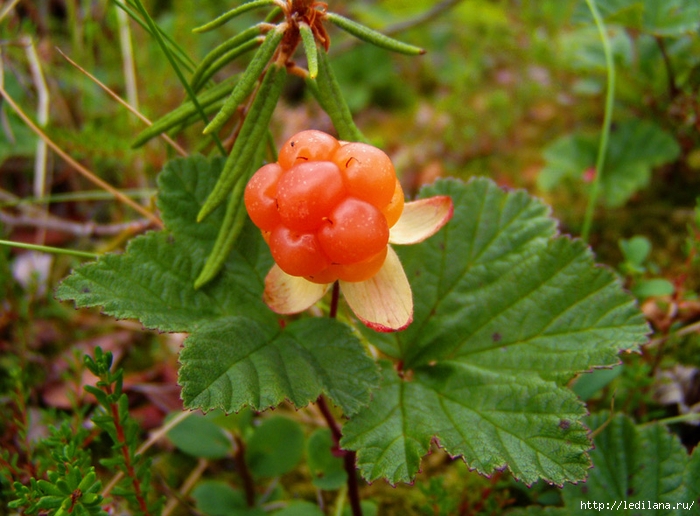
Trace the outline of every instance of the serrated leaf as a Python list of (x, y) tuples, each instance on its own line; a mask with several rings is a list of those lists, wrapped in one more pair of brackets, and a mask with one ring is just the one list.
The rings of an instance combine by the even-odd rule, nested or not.
[[(621, 206), (626, 202), (638, 191), (649, 185), (652, 169), (677, 159), (681, 149), (673, 136), (651, 122), (633, 119), (619, 124), (610, 136), (605, 168), (601, 180), (601, 189), (606, 204), (612, 207)], [(564, 179), (582, 180), (585, 172), (594, 168), (597, 154), (597, 138), (584, 135), (570, 135), (557, 140), (545, 149), (544, 154), (546, 164), (538, 180), (538, 185), (545, 190), (549, 190)]]
[[(563, 493), (565, 503), (571, 514), (589, 514), (594, 502), (601, 504), (607, 510), (625, 510), (621, 503), (628, 503), (627, 510), (633, 509), (634, 514), (676, 515), (689, 514), (690, 504), (693, 500), (691, 487), (697, 479), (685, 482), (686, 469), (691, 463), (685, 449), (676, 436), (668, 432), (665, 426), (658, 424), (651, 424), (647, 426), (636, 426), (629, 417), (619, 414), (608, 421), (608, 415), (604, 413), (589, 417), (587, 422), (592, 429), (603, 428), (595, 439), (595, 449), (590, 453), (594, 465), (585, 484), (566, 486)], [(678, 503), (686, 503), (687, 507), (677, 506)], [(638, 504), (630, 508), (628, 504)]]
[(181, 353), (181, 364), (179, 382), (183, 387), (182, 396), (186, 407), (207, 410), (220, 408), (228, 412), (236, 412), (246, 405), (258, 411), (273, 407), (288, 398), (296, 407), (302, 407), (313, 401), (324, 391), (349, 416), (368, 403), (371, 390), (377, 385), (378, 377), (375, 364), (366, 354), (359, 341), (345, 325), (331, 320), (309, 319), (297, 321), (287, 326), (284, 331), (275, 333), (252, 319), (234, 317), (219, 320), (201, 327), (185, 341), (185, 347)]
[(383, 386), (374, 393), (372, 403), (345, 425), (343, 445), (357, 450), (360, 469), (368, 480), (384, 477), (393, 482), (410, 481), (418, 470), (420, 457), (427, 452), (431, 437), (436, 436), (449, 454), (463, 456), (469, 466), (487, 474), (506, 466), (520, 479), (530, 484), (540, 477), (557, 484), (584, 479), (589, 463), (585, 452), (591, 446), (581, 422), (583, 407), (571, 391), (560, 386), (576, 373), (596, 366), (618, 364), (617, 352), (633, 348), (646, 339), (647, 327), (643, 317), (610, 269), (595, 266), (591, 253), (582, 242), (555, 236), (555, 226), (546, 206), (525, 193), (504, 191), (488, 180), (480, 179), (465, 183), (444, 180), (421, 192), (421, 196), (450, 195), (455, 207), (453, 219), (442, 231), (419, 246), (397, 248), (412, 285), (415, 305), (413, 324), (403, 332), (382, 337), (367, 336), (385, 353), (395, 358), (403, 371), (400, 376), (385, 365)]
[(250, 317), (272, 326), (277, 319), (265, 306), (262, 299), (264, 277), (271, 263), (269, 255), (256, 229), (249, 223), (218, 280), (196, 291), (192, 285), (212, 248), (223, 216), (223, 209), (217, 210), (205, 221), (197, 224), (196, 215), (221, 171), (223, 159), (207, 160), (200, 156), (169, 161), (159, 178), (160, 191), (158, 203), (168, 231), (152, 232), (132, 240), (123, 255), (111, 254), (76, 269), (58, 288), (57, 297), (63, 300), (74, 299), (77, 307), (102, 306), (105, 313), (118, 318), (132, 318), (140, 320), (144, 326), (165, 331), (192, 331), (199, 325), (222, 316), (239, 315)]
[(505, 192), (490, 181), (481, 179), (465, 185), (457, 182), (442, 182), (421, 192), (421, 196), (450, 195), (455, 205), (454, 219), (438, 234), (419, 246), (400, 248), (402, 261), (412, 283), (415, 302), (414, 324), (396, 336), (406, 368), (443, 359), (458, 360), (494, 371), (513, 372), (533, 372), (546, 378), (571, 376), (594, 365), (611, 365), (618, 362), (616, 355), (619, 350), (631, 348), (644, 340), (647, 329), (643, 317), (611, 271), (595, 265), (590, 252), (582, 242), (563, 237), (553, 238), (555, 226), (545, 205), (521, 191)]
[(590, 464), (585, 452), (590, 447), (585, 428), (578, 420), (585, 412), (583, 406), (571, 392), (534, 376), (520, 376), (491, 373), (479, 368), (453, 362), (441, 365), (422, 367), (413, 371), (410, 379), (399, 377), (388, 363), (384, 363), (382, 387), (374, 393), (371, 405), (345, 425), (341, 447), (357, 450), (358, 468), (368, 481), (386, 477), (391, 483), (411, 481), (419, 469), (420, 458), (428, 451), (430, 440), (435, 435), (449, 455), (461, 455), (470, 467), (486, 474), (507, 466), (516, 477), (529, 484), (541, 478), (557, 484), (583, 478)]

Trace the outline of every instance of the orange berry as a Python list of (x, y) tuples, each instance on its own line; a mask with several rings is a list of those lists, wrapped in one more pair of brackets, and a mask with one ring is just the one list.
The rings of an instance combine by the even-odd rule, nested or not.
[(332, 212), (317, 233), (321, 247), (332, 263), (343, 264), (350, 264), (366, 260), (378, 253), (388, 244), (389, 230), (385, 217), (376, 207), (364, 201), (350, 197), (342, 201)]
[(331, 156), (340, 145), (338, 141), (330, 135), (321, 131), (315, 130), (307, 130), (299, 133), (287, 140), (281, 149), (278, 158), (278, 163), (286, 170), (298, 163), (308, 161), (321, 161), (330, 160)]
[(379, 149), (363, 143), (349, 143), (337, 149), (332, 158), (338, 166), (344, 177), (350, 195), (370, 203), (381, 210), (389, 203), (394, 192), (396, 175), (393, 165), (387, 155)]
[(276, 163), (270, 163), (260, 168), (253, 176), (246, 186), (244, 194), (244, 202), (249, 215), (254, 224), (262, 230), (269, 231), (281, 223), (281, 219), (277, 209), (276, 193), (277, 189), (277, 184), (283, 172), (282, 168)]

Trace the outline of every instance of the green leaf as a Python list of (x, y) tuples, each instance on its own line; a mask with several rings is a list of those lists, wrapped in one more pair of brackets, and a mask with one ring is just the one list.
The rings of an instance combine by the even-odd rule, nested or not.
[(324, 516), (324, 512), (316, 505), (307, 501), (299, 500), (301, 501), (294, 501), (290, 503), (283, 509), (274, 513), (277, 516)]
[(623, 239), (619, 241), (619, 247), (623, 254), (625, 260), (636, 266), (642, 266), (649, 256), (652, 249), (652, 245), (649, 239), (644, 236), (637, 235), (629, 239)]
[(489, 180), (477, 179), (465, 184), (455, 181), (442, 181), (422, 191), (420, 196), (449, 195), (454, 203), (454, 218), (443, 230), (420, 245), (397, 249), (412, 286), (414, 299), (414, 322), (404, 331), (388, 336), (366, 336), (386, 354), (396, 359), (400, 374), (385, 364), (383, 386), (373, 394), (372, 403), (346, 424), (342, 446), (357, 450), (359, 467), (367, 480), (385, 477), (392, 482), (411, 481), (419, 468), (420, 457), (427, 452), (431, 437), (435, 436), (450, 455), (461, 455), (470, 467), (487, 474), (505, 466), (527, 484), (541, 478), (557, 484), (583, 479), (589, 465), (585, 451), (591, 446), (581, 421), (584, 409), (573, 393), (561, 385), (577, 373), (598, 366), (618, 364), (617, 352), (634, 347), (645, 340), (648, 329), (641, 314), (610, 269), (596, 266), (589, 250), (582, 242), (555, 236), (555, 225), (545, 205), (521, 191), (505, 192)]
[(220, 408), (228, 412), (236, 412), (246, 405), (260, 411), (275, 406), (287, 398), (297, 407), (302, 407), (313, 401), (324, 392), (341, 407), (346, 415), (350, 415), (369, 402), (371, 390), (376, 386), (378, 378), (375, 364), (366, 354), (358, 339), (347, 326), (335, 321), (315, 318), (297, 321), (287, 326), (284, 331), (274, 334), (270, 329), (251, 319), (234, 317), (215, 321), (201, 327), (185, 341), (185, 347), (181, 353), (180, 383), (183, 387), (182, 396), (186, 407), (206, 410)]
[[(700, 26), (700, 4), (692, 0), (610, 0), (602, 1), (598, 0), (597, 5), (606, 22), (622, 25), (629, 28), (660, 36), (676, 36), (693, 32)], [(574, 14), (574, 19), (583, 22), (591, 22), (591, 16), (584, 0), (580, 1)]]
[[(677, 159), (680, 153), (680, 148), (673, 136), (651, 122), (640, 120), (630, 120), (621, 123), (611, 132), (605, 168), (601, 182), (602, 194), (607, 205), (613, 207), (621, 206), (626, 202), (638, 191), (649, 185), (652, 169)], [(598, 138), (585, 135), (570, 135), (557, 140), (545, 149), (544, 154), (546, 164), (538, 180), (538, 186), (545, 190), (550, 190), (558, 183), (565, 179), (581, 180), (587, 171), (595, 167)]]
[(607, 205), (614, 207), (622, 205), (637, 191), (648, 186), (651, 178), (652, 169), (677, 159), (680, 154), (680, 146), (674, 137), (652, 122), (634, 119), (619, 124), (611, 133), (605, 169), (602, 179), (602, 187)]
[(232, 451), (231, 442), (220, 427), (210, 420), (198, 415), (192, 414), (167, 432), (167, 436), (178, 449), (192, 456), (210, 459), (218, 459), (226, 457)]
[(262, 296), (264, 277), (271, 264), (269, 253), (257, 230), (249, 223), (217, 281), (199, 290), (194, 289), (193, 282), (213, 247), (223, 216), (223, 209), (218, 210), (207, 220), (199, 224), (194, 219), (221, 171), (223, 159), (207, 160), (200, 156), (170, 161), (159, 178), (160, 191), (158, 203), (168, 231), (152, 232), (132, 240), (123, 255), (111, 254), (78, 268), (60, 284), (56, 296), (63, 300), (74, 299), (77, 307), (103, 306), (103, 312), (118, 318), (136, 318), (146, 327), (167, 331), (191, 331), (204, 322), (231, 315), (247, 316), (274, 327), (276, 318), (263, 303)]
[(259, 478), (270, 478), (280, 476), (294, 469), (303, 457), (304, 445), (304, 434), (300, 424), (292, 419), (282, 416), (273, 416), (262, 421), (249, 440), (245, 450), (246, 462), (249, 466), (252, 473)]
[(411, 481), (419, 470), (420, 459), (428, 450), (431, 438), (435, 435), (448, 454), (462, 456), (469, 466), (484, 474), (506, 467), (519, 479), (529, 484), (541, 478), (557, 484), (583, 478), (590, 465), (585, 451), (590, 447), (585, 428), (578, 420), (585, 414), (584, 407), (570, 391), (531, 375), (512, 375), (492, 373), (478, 367), (452, 361), (442, 365), (424, 366), (413, 371), (410, 379), (401, 378), (387, 362), (383, 365), (383, 385), (373, 395), (372, 403), (344, 426), (343, 448), (356, 450), (358, 466), (364, 478), (370, 481), (383, 477), (393, 483)]
[[(590, 453), (594, 465), (585, 484), (566, 486), (563, 492), (564, 501), (571, 514), (590, 514), (593, 502), (603, 504), (606, 510), (622, 510), (629, 514), (679, 515), (691, 513), (686, 509), (676, 507), (676, 503), (685, 503), (689, 506), (693, 500), (691, 487), (696, 483), (697, 477), (686, 484), (686, 469), (694, 467), (678, 437), (669, 433), (665, 426), (658, 424), (636, 426), (629, 417), (619, 414), (608, 421), (608, 415), (604, 413), (591, 416), (587, 422), (593, 430), (607, 424), (595, 438), (595, 449)], [(646, 504), (625, 509), (619, 507), (622, 502), (629, 504)], [(655, 508), (653, 504), (661, 504)]]
[(326, 490), (333, 490), (341, 488), (347, 482), (347, 473), (344, 468), (344, 463), (342, 459), (334, 455), (331, 451), (334, 445), (330, 429), (326, 428), (319, 428), (309, 436), (307, 443), (307, 452), (308, 464), (312, 477), (312, 482), (315, 487)]
[(675, 287), (671, 281), (661, 278), (655, 278), (651, 279), (639, 280), (632, 289), (633, 294), (642, 300), (649, 297), (666, 296), (673, 294)]
[(259, 508), (248, 508), (246, 503), (244, 494), (240, 491), (233, 488), (225, 482), (206, 480), (197, 485), (192, 492), (192, 496), (195, 501), (197, 510), (208, 516), (263, 516), (266, 514), (264, 510)]
[(624, 366), (618, 367), (598, 369), (591, 372), (580, 375), (575, 382), (572, 389), (582, 400), (586, 401), (593, 397), (598, 392), (621, 374)]

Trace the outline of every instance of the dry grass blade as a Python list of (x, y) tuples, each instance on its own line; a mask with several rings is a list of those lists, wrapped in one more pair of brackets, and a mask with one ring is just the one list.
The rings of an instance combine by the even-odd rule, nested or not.
[[(67, 61), (101, 88), (115, 100), (149, 126), (154, 124), (131, 105), (120, 97), (107, 86), (75, 62), (59, 49), (57, 50)], [(161, 137), (177, 151), (181, 156), (185, 157), (189, 154), (185, 150), (166, 134), (161, 134)]]
[(74, 159), (64, 151), (43, 132), (19, 106), (6, 91), (3, 86), (0, 86), (0, 95), (4, 98), (7, 103), (31, 130), (47, 144), (57, 154), (74, 168), (82, 175), (97, 186), (109, 192), (116, 198), (150, 220), (155, 225), (162, 228), (164, 223), (154, 214), (143, 207), (116, 189), (111, 185), (98, 177), (88, 169)]

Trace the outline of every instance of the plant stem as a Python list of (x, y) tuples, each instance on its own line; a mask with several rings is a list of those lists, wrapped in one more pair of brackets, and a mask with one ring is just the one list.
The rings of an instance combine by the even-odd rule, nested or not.
[[(139, 506), (140, 511), (146, 516), (150, 515), (141, 487), (141, 483), (139, 479), (133, 463), (129, 445), (127, 441), (125, 430), (121, 422), (118, 403), (112, 402), (110, 405), (112, 418), (119, 447), (120, 447), (124, 461), (125, 474), (131, 479), (135, 497)], [(104, 387), (104, 390), (110, 397), (113, 393), (111, 386)]]
[(233, 436), (237, 447), (234, 458), (237, 470), (243, 483), (246, 500), (248, 507), (255, 507), (255, 485), (249, 469), (245, 459), (245, 444), (238, 434)]
[(70, 249), (66, 249), (23, 243), (4, 240), (0, 240), (0, 245), (4, 245), (8, 246), (57, 254), (65, 254), (79, 257), (96, 259), (100, 256), (99, 254), (80, 251)]
[[(194, 92), (176, 62), (170, 50), (157, 26), (150, 16), (140, 0), (135, 0), (135, 5), (141, 13), (150, 28), (152, 33), (184, 88), (185, 88), (190, 99), (196, 107), (198, 112), (205, 124), (209, 122)], [(216, 134), (212, 134), (213, 139), (222, 156), (226, 156), (227, 154), (221, 142)]]
[(329, 316), (331, 318), (336, 318), (337, 314), (338, 305), (339, 299), (339, 282), (337, 281), (333, 284), (332, 291), (332, 295)]
[(335, 448), (342, 451), (344, 463), (344, 467), (347, 474), (347, 489), (353, 516), (362, 516), (362, 511), (360, 502), (359, 487), (355, 468), (356, 456), (355, 452), (350, 450), (341, 450), (340, 445), (340, 440), (342, 437), (342, 433), (341, 429), (330, 410), (324, 397), (320, 395), (316, 402), (331, 431), (335, 445)]
[(587, 242), (589, 238), (594, 213), (597, 203), (600, 191), (600, 184), (606, 157), (612, 121), (612, 116), (614, 104), (615, 82), (615, 67), (610, 42), (605, 29), (604, 23), (597, 8), (595, 0), (586, 0), (599, 32), (603, 47), (606, 62), (607, 74), (607, 87), (604, 118), (601, 138), (599, 146), (596, 164), (596, 172), (586, 211), (582, 232), (582, 239)]
[(659, 36), (655, 36), (655, 40), (660, 50), (664, 63), (666, 69), (669, 93), (671, 100), (673, 100), (678, 95), (679, 91), (676, 83), (674, 70), (673, 69), (663, 37)]

